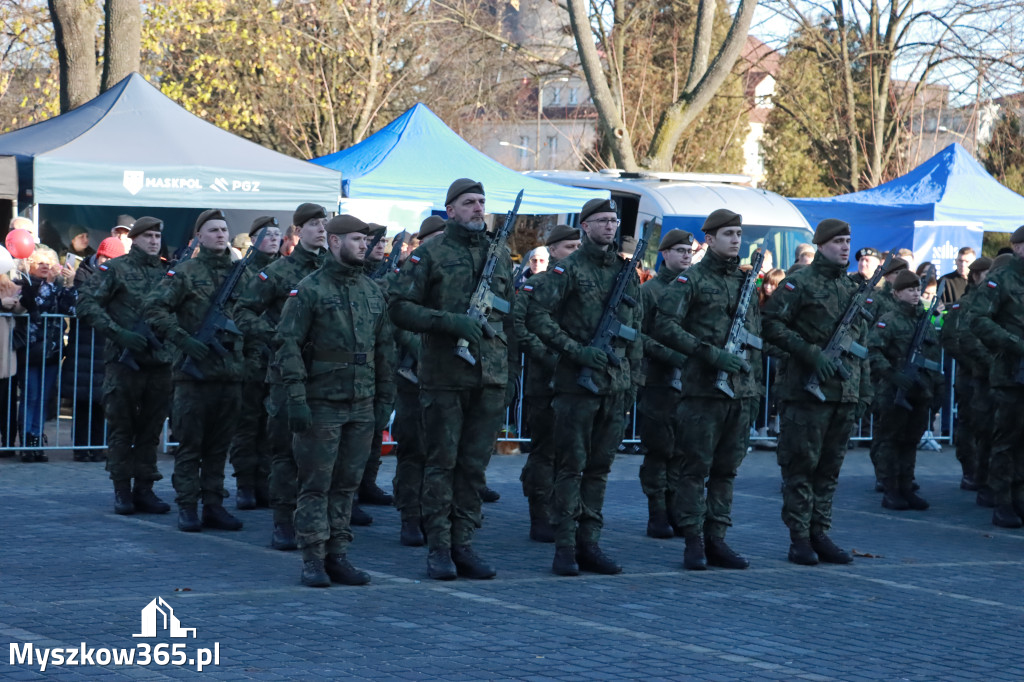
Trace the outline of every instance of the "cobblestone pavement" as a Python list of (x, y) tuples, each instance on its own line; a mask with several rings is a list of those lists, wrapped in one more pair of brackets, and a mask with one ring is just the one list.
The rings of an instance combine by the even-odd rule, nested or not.
[[(958, 467), (950, 451), (920, 454), (918, 479), (933, 508), (926, 512), (890, 512), (879, 507), (865, 448), (848, 456), (837, 498), (833, 538), (859, 555), (853, 566), (798, 567), (785, 561), (789, 539), (780, 519), (779, 475), (772, 452), (753, 451), (739, 472), (730, 543), (752, 560), (749, 571), (682, 571), (682, 539), (656, 540), (645, 537), (646, 507), (637, 478), (640, 456), (619, 456), (608, 489), (603, 547), (625, 565), (624, 575), (557, 578), (549, 572), (554, 547), (529, 542), (526, 506), (518, 481), (523, 455), (494, 456), (487, 476), (502, 500), (490, 505), (474, 546), (499, 569), (495, 581), (438, 583), (425, 579), (425, 550), (399, 546), (397, 512), (368, 506), (376, 521), (358, 533), (349, 558), (374, 576), (370, 586), (313, 590), (299, 585), (300, 556), (269, 549), (271, 519), (269, 510), (239, 512), (246, 525), (241, 532), (180, 533), (174, 515), (118, 517), (112, 513), (112, 490), (101, 464), (78, 463), (61, 453), (44, 465), (0, 459), (0, 638), (6, 649), (0, 662), (0, 679), (159, 679), (195, 676), (194, 666), (77, 666), (11, 662), (12, 642), (18, 655), (48, 648), (119, 648), (184, 642), (190, 659), (198, 648), (219, 648), (219, 663), (202, 674), (225, 680), (358, 679), (386, 680), (575, 679), (1015, 680), (1023, 678), (1024, 590), (1020, 589), (1024, 532), (991, 527), (989, 511), (975, 506), (972, 494), (958, 490)], [(140, 639), (140, 611), (158, 596), (171, 606), (182, 627), (197, 630), (195, 639)], [(158, 494), (172, 500), (170, 458), (161, 456)], [(379, 481), (389, 480), (395, 462), (386, 456)]]

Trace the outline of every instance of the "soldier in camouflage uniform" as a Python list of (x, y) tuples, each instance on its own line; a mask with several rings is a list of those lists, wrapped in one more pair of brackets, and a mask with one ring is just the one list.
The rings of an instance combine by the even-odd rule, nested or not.
[[(272, 348), (273, 336), (289, 294), (302, 279), (320, 267), (326, 255), (326, 210), (314, 203), (304, 203), (295, 210), (292, 221), (297, 230), (298, 244), (289, 255), (277, 260), (258, 272), (243, 289), (236, 308), (236, 322), (252, 346)], [(265, 403), (268, 414), (267, 436), (270, 453), (269, 492), (274, 526), (271, 542), (273, 548), (285, 551), (297, 549), (293, 520), (297, 490), (297, 474), (291, 446), (292, 435), (287, 426), (284, 410), (286, 400), (274, 366), (269, 366), (266, 378), (270, 390)]]
[[(528, 456), (520, 477), (524, 495), (528, 498), (530, 519), (530, 538), (536, 542), (551, 543), (555, 541), (550, 514), (551, 493), (554, 482), (554, 445), (555, 421), (552, 406), (553, 390), (552, 383), (554, 369), (559, 356), (526, 327), (526, 317), (533, 291), (550, 273), (540, 272), (531, 276), (517, 293), (514, 308), (514, 322), (518, 344), (526, 359), (523, 402), (531, 441)], [(580, 229), (558, 224), (552, 230), (544, 244), (549, 253), (549, 269), (580, 247)]]
[(645, 534), (655, 538), (673, 538), (675, 524), (670, 522), (669, 511), (671, 507), (667, 475), (668, 464), (681, 444), (683, 434), (678, 407), (682, 394), (683, 368), (687, 360), (683, 354), (666, 346), (654, 338), (655, 321), (664, 313), (659, 307), (666, 298), (670, 285), (682, 273), (690, 268), (693, 250), (693, 235), (685, 230), (673, 229), (662, 238), (659, 248), (663, 261), (657, 276), (641, 285), (641, 292), (644, 315), (642, 333), (644, 349), (644, 388), (640, 391), (639, 414), (640, 437), (647, 450), (639, 473), (642, 489), (648, 500), (649, 517)]
[[(135, 221), (129, 233), (133, 247), (125, 257), (111, 260), (99, 266), (97, 275), (79, 292), (78, 313), (82, 320), (106, 336), (103, 394), (107, 426), (108, 451), (106, 468), (114, 485), (116, 513), (167, 513), (171, 507), (153, 493), (153, 482), (163, 478), (157, 467), (157, 449), (162, 426), (169, 412), (171, 395), (171, 355), (169, 349), (154, 344), (142, 319), (146, 298), (167, 274), (159, 255), (162, 237), (163, 221), (147, 216)], [(126, 362), (119, 361), (124, 353)]]
[[(515, 340), (511, 333), (511, 315), (504, 324), (496, 310), (490, 315), (496, 334), (487, 339), (481, 324), (465, 313), (483, 268), (491, 241), (484, 222), (484, 192), (481, 184), (468, 178), (454, 181), (446, 196), (447, 223), (442, 238), (428, 241), (413, 254), (402, 269), (389, 310), (395, 325), (424, 335), (419, 374), (424, 413), (426, 457), (421, 503), (421, 511), (428, 544), (428, 574), (432, 579), (450, 580), (460, 576), (478, 579), (492, 578), (496, 573), (471, 547), (473, 535), (482, 522), (480, 491), (485, 484), (485, 471), (509, 396), (507, 390), (514, 385), (509, 372), (514, 372)], [(510, 254), (504, 248), (495, 266), (491, 288), (495, 295), (511, 303), (513, 291)], [(465, 339), (476, 364), (472, 366), (454, 353), (458, 339)]]
[[(618, 365), (613, 364), (604, 350), (589, 345), (600, 324), (605, 305), (623, 265), (614, 242), (619, 223), (613, 200), (594, 199), (586, 203), (579, 214), (584, 234), (580, 248), (548, 271), (548, 276), (535, 286), (527, 313), (527, 328), (559, 355), (554, 374), (554, 419), (555, 479), (551, 502), (551, 515), (555, 530), (556, 549), (551, 571), (558, 575), (577, 575), (580, 569), (605, 574), (620, 573), (622, 567), (604, 553), (598, 544), (603, 523), (602, 509), (608, 474), (624, 429), (624, 416), (642, 360), (643, 348), (640, 336), (628, 343), (617, 342)], [(616, 312), (621, 322), (639, 332), (642, 322), (638, 277), (631, 274), (625, 293), (635, 302), (632, 307), (624, 300)], [(576, 383), (582, 368), (590, 369), (599, 392), (595, 394)]]
[(1021, 406), (1024, 402), (1024, 225), (1011, 234), (1012, 257), (998, 269), (994, 267), (972, 298), (968, 315), (971, 329), (994, 355), (990, 376), (994, 409), (992, 444), (989, 472), (989, 483), (996, 505), (992, 521), (994, 525), (1009, 528), (1024, 527), (1024, 421), (1021, 417)]
[[(223, 357), (192, 335), (199, 329), (215, 295), (232, 270), (228, 226), (221, 211), (213, 209), (201, 213), (195, 225), (200, 247), (198, 255), (168, 271), (149, 300), (145, 316), (156, 335), (174, 344), (184, 356), (190, 358), (204, 378), (198, 379), (176, 367), (173, 374), (174, 391), (172, 412), (173, 430), (179, 440), (172, 479), (179, 508), (178, 528), (186, 532), (198, 532), (202, 526), (226, 530), (241, 530), (242, 523), (223, 508), (225, 462), (241, 400), (241, 382), (245, 375), (242, 335), (221, 332), (218, 339), (227, 352)], [(197, 512), (200, 497), (203, 503), (202, 525)], [(225, 314), (231, 315), (231, 305), (225, 305)]]
[[(837, 546), (827, 534), (832, 525), (832, 502), (852, 425), (863, 415), (871, 401), (870, 373), (867, 361), (849, 355), (842, 360), (849, 371), (849, 379), (842, 379), (823, 351), (858, 288), (846, 275), (850, 240), (850, 226), (841, 220), (825, 219), (817, 226), (813, 241), (819, 247), (811, 264), (785, 279), (766, 305), (763, 320), (764, 340), (790, 355), (775, 385), (781, 406), (781, 430), (777, 456), (784, 477), (782, 517), (790, 531), (791, 543), (788, 560), (803, 565), (852, 562), (852, 556)], [(821, 402), (803, 388), (813, 373), (817, 375), (826, 402)], [(864, 346), (868, 325), (858, 322), (853, 339)]]
[[(724, 350), (747, 273), (739, 269), (739, 254), (742, 238), (742, 216), (724, 208), (711, 212), (702, 227), (707, 244), (706, 255), (699, 263), (671, 283), (660, 305), (653, 336), (672, 350), (688, 358), (683, 369), (683, 396), (678, 405), (677, 423), (686, 418), (685, 432), (680, 432), (677, 445), (678, 454), (668, 461), (668, 479), (674, 515), (685, 539), (684, 567), (689, 570), (705, 570), (708, 565), (744, 570), (750, 563), (726, 545), (725, 534), (730, 522), (734, 478), (747, 452), (751, 425), (756, 415), (757, 399), (761, 392), (761, 351), (745, 347), (746, 358)], [(744, 326), (749, 335), (761, 337), (759, 307), (753, 299), (746, 311)], [(731, 396), (715, 386), (720, 371), (726, 373)]]
[(298, 473), (299, 489), (295, 514), (295, 528), (303, 558), (301, 581), (306, 586), (327, 587), (333, 582), (349, 585), (368, 584), (371, 576), (353, 567), (346, 557), (352, 538), (349, 521), (354, 498), (369, 452), (375, 421), (375, 407), (393, 402), (394, 349), (385, 300), (378, 286), (363, 274), (369, 227), (353, 215), (339, 215), (327, 223), (329, 254), (322, 268), (300, 281), (284, 306), (275, 337), (276, 355), (273, 363), (285, 393), (289, 428), (294, 432), (293, 451)]
[[(247, 510), (270, 505), (268, 483), (270, 459), (265, 401), (268, 394), (266, 376), (270, 347), (258, 342), (246, 345), (246, 374), (242, 392), (242, 403), (228, 455), (236, 480), (236, 509)], [(251, 281), (277, 258), (281, 240), (281, 231), (274, 216), (263, 216), (255, 219), (248, 232), (253, 244), (260, 243), (236, 289), (240, 292), (245, 292)]]
[[(920, 303), (921, 283), (919, 277), (908, 270), (903, 270), (896, 277), (892, 285), (896, 303), (872, 328), (869, 338), (871, 372), (876, 384), (875, 404), (879, 406), (879, 418), (875, 423), (875, 438), (878, 442), (876, 470), (885, 490), (881, 506), (895, 510), (926, 510), (929, 504), (913, 490), (917, 446), (926, 429), (934, 396), (942, 388), (941, 373), (921, 368), (916, 381), (902, 372), (919, 323), (928, 313)], [(926, 359), (939, 363), (942, 357), (934, 324), (928, 321), (925, 340), (920, 349)], [(910, 410), (895, 403), (897, 391), (903, 391)]]
[[(419, 547), (427, 543), (422, 531), (421, 504), (425, 457), (423, 412), (417, 375), (422, 346), (420, 334), (396, 327), (394, 331), (397, 353), (395, 418), (392, 427), (392, 435), (397, 444), (395, 449), (396, 465), (393, 483), (395, 503), (401, 517), (400, 543), (405, 546)], [(422, 243), (442, 236), (446, 221), (436, 215), (423, 220), (416, 238)], [(401, 271), (387, 275), (389, 292), (396, 286)], [(407, 252), (406, 259), (413, 252)]]

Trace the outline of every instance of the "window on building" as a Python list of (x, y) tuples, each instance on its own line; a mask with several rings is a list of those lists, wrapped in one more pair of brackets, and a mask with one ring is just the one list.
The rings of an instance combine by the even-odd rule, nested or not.
[(549, 166), (554, 167), (555, 165), (555, 158), (557, 155), (557, 136), (547, 136), (547, 143), (549, 162)]
[(560, 104), (561, 88), (559, 87), (551, 87), (551, 98), (549, 103), (552, 105), (556, 105)]
[(569, 89), (569, 104), (574, 105), (578, 104), (578, 87), (573, 87)]

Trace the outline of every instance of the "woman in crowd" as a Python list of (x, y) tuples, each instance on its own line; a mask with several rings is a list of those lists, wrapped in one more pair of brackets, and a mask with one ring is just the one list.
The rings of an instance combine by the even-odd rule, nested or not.
[[(24, 308), (20, 305), (21, 288), (11, 280), (9, 274), (0, 274), (0, 448), (13, 448), (16, 444), (16, 439), (19, 432), (16, 411), (11, 409), (17, 404), (17, 382), (15, 378), (18, 368), (15, 333), (16, 318), (12, 315), (24, 313)], [(14, 450), (0, 450), (0, 457), (14, 457)]]

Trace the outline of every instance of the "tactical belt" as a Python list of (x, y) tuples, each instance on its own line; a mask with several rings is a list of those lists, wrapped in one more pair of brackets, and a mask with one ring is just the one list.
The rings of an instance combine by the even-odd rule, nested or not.
[(356, 365), (363, 365), (367, 364), (367, 353), (356, 353), (326, 350), (316, 350), (313, 354), (313, 361), (337, 363), (348, 363)]

